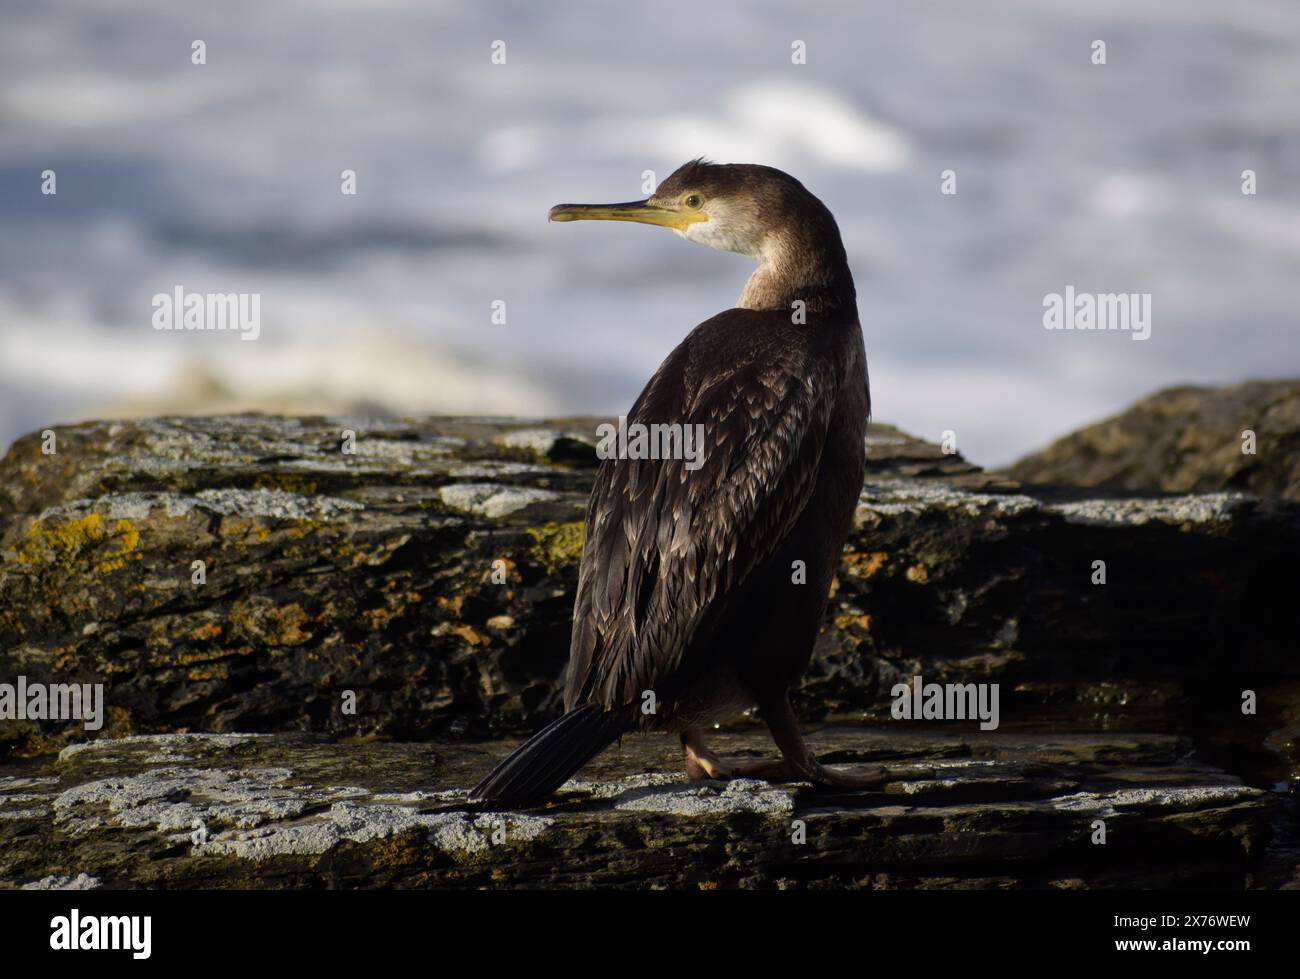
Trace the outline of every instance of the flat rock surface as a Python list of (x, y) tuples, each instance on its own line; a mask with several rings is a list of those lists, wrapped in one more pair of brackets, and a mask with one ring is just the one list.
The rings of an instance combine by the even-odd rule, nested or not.
[[(499, 813), (468, 806), (465, 789), (511, 745), (340, 743), (319, 735), (152, 735), (71, 745), (55, 760), (0, 768), (0, 887), (506, 887), (1048, 887), (1249, 887), (1294, 884), (1294, 853), (1278, 843), (1275, 827), (1283, 799), (1190, 758), (1185, 740), (1161, 735), (1055, 735), (832, 727), (812, 734), (811, 743), (827, 763), (891, 773), (879, 792), (829, 793), (798, 783), (689, 781), (680, 771), (675, 741), (663, 736), (631, 737), (599, 758), (543, 808)], [(713, 747), (724, 754), (753, 756), (772, 752), (765, 734), (718, 734)], [(1106, 843), (1093, 843), (1104, 822)]]

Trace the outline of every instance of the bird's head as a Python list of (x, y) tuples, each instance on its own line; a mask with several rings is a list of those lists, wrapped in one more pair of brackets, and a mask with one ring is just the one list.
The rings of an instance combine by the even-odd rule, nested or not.
[(550, 221), (603, 220), (631, 221), (670, 228), (684, 238), (722, 250), (736, 252), (762, 261), (772, 250), (774, 240), (808, 220), (820, 223), (830, 215), (821, 203), (791, 176), (774, 168), (750, 164), (715, 164), (696, 159), (680, 167), (659, 185), (655, 193), (645, 200), (604, 205), (560, 204), (550, 210)]

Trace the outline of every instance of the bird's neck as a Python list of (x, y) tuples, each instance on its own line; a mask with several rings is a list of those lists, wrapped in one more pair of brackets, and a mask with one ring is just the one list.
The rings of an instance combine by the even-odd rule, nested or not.
[(857, 321), (856, 294), (852, 277), (838, 232), (832, 225), (828, 233), (821, 229), (783, 229), (767, 238), (758, 256), (759, 265), (747, 282), (736, 305), (741, 308), (759, 310), (789, 310), (794, 315), (801, 301), (803, 313), (812, 318)]

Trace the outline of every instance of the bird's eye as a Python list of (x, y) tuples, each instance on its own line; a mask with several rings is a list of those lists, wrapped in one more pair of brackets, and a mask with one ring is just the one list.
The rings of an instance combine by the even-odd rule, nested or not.
[(701, 207), (702, 203), (702, 198), (697, 194), (690, 194), (685, 197), (684, 202), (686, 206), (692, 209), (697, 209)]

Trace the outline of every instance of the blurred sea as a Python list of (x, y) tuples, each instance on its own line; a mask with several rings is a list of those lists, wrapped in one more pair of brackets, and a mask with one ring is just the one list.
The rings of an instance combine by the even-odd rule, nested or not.
[[(929, 2), (550, 4), (424, 0), (180, 3), (157, 0), (0, 0), (0, 447), (25, 431), (93, 415), (234, 407), (512, 414), (615, 413), (626, 408), (666, 352), (697, 323), (733, 303), (751, 267), (747, 259), (692, 246), (661, 230), (623, 224), (547, 225), (552, 203), (639, 198), (643, 169), (664, 177), (687, 158), (766, 163), (792, 172), (829, 205), (842, 229), (858, 285), (876, 416), (932, 439), (951, 428), (967, 457), (998, 465), (1163, 385), (1300, 374), (1300, 5), (1293, 0)], [(150, 328), (151, 297), (180, 285), (190, 291), (262, 293), (262, 339), (249, 343), (228, 334), (160, 333)], [(1080, 291), (1152, 293), (1152, 338), (1043, 330), (1042, 297), (1070, 285)], [(340, 170), (357, 171), (358, 195), (339, 194)], [(1258, 171), (1258, 196), (1239, 192), (1244, 168)], [(942, 170), (957, 172), (957, 196), (938, 193)], [(57, 196), (40, 194), (42, 170), (57, 171)], [(1093, 39), (1107, 41), (1107, 65), (1089, 63)], [(192, 40), (206, 41), (207, 65), (190, 64)], [(807, 64), (791, 65), (791, 41), (806, 42)], [(506, 65), (489, 61), (496, 39), (506, 41)], [(492, 301), (505, 300), (507, 323), (491, 322)]]

